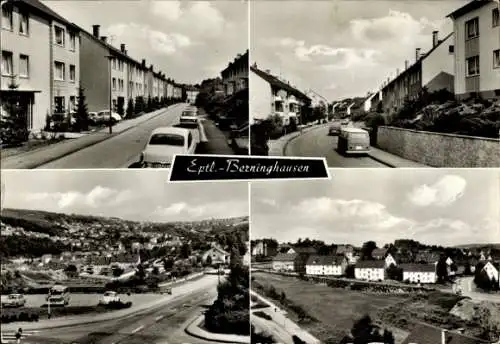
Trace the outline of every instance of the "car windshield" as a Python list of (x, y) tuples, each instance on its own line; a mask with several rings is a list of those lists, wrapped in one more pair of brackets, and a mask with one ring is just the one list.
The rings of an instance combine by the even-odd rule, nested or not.
[(9, 295), (8, 298), (11, 299), (16, 299), (21, 297), (18, 295)]
[(196, 112), (194, 111), (184, 111), (182, 114), (182, 116), (195, 116), (196, 114)]
[(149, 144), (152, 145), (163, 145), (180, 146), (184, 146), (185, 141), (183, 136), (175, 134), (154, 134), (151, 138)]

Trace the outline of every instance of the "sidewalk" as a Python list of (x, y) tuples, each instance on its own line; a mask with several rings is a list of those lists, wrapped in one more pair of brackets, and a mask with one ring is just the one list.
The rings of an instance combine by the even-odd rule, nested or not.
[(204, 322), (204, 315), (200, 315), (185, 328), (185, 332), (190, 335), (197, 338), (209, 341), (219, 342), (223, 343), (242, 344), (250, 344), (250, 336), (235, 335), (229, 334), (222, 334), (209, 332), (200, 327)]
[(69, 139), (50, 145), (46, 146), (16, 155), (9, 156), (1, 159), (1, 169), (32, 169), (68, 155), (80, 150), (91, 146), (129, 130), (138, 125), (164, 113), (167, 110), (176, 107), (182, 104), (175, 104), (168, 107), (157, 110), (129, 120), (124, 120), (118, 123), (113, 126), (113, 133), (109, 135), (109, 128), (105, 128), (76, 139)]
[[(272, 307), (268, 314), (272, 316), (272, 321), (283, 330), (283, 329), (292, 336), (295, 335), (308, 344), (320, 344), (321, 342), (316, 338), (308, 332), (303, 329), (293, 321), (286, 317), (287, 312), (283, 310), (278, 306), (272, 302), (258, 294), (252, 290), (250, 290), (250, 294), (257, 297), (258, 299)], [(266, 309), (257, 309), (263, 311)]]
[(269, 151), (268, 156), (284, 156), (284, 151), (288, 143), (295, 138), (307, 132), (320, 127), (325, 124), (321, 124), (319, 125), (311, 126), (302, 128), (302, 132), (301, 130), (283, 136), (275, 140), (268, 140)]
[(224, 134), (214, 123), (211, 119), (205, 118), (203, 121), (203, 125), (206, 136), (208, 140), (206, 142), (202, 142), (200, 149), (199, 154), (207, 154), (228, 155), (236, 155), (232, 148), (228, 145), (226, 136)]

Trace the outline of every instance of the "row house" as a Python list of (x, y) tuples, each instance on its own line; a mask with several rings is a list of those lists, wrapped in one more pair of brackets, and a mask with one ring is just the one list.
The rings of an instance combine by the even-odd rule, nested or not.
[(412, 64), (406, 59), (403, 71), (396, 69), (396, 75), (393, 79), (389, 78), (382, 86), (380, 91), (383, 110), (390, 113), (397, 111), (402, 107), (406, 99), (416, 99), (419, 95), (424, 87), (430, 92), (445, 89), (453, 93), (454, 91), (454, 33), (449, 33), (442, 41), (438, 37), (438, 31), (434, 31), (432, 35), (432, 47), (427, 53), (423, 54), (420, 47), (415, 49), (415, 62)]
[(228, 64), (228, 65), (221, 73), (225, 96), (229, 96), (241, 90), (248, 89), (248, 82), (249, 74), (248, 76), (249, 58), (249, 52), (248, 50), (243, 54), (238, 54), (234, 60)]
[(311, 255), (308, 260), (306, 264), (306, 275), (327, 276), (341, 276), (345, 274), (345, 271), (348, 264), (347, 259), (343, 256), (329, 256)]
[(437, 280), (436, 265), (432, 264), (401, 264), (400, 267), (403, 273), (403, 281), (406, 281), (410, 283), (414, 283), (431, 284), (436, 283)]
[[(2, 102), (11, 97), (15, 97), (25, 113), (25, 124), (30, 131), (40, 131), (45, 127), (47, 115), (74, 111), (78, 92), (80, 69), (80, 29), (37, 0), (7, 0), (2, 3), (1, 30), (1, 76), (0, 95)], [(13, 84), (19, 85), (16, 90), (9, 86)], [(7, 115), (3, 107), (1, 107), (2, 115)]]
[(386, 270), (385, 261), (381, 260), (366, 260), (364, 261), (358, 261), (355, 266), (354, 270), (354, 274), (355, 278), (360, 280), (375, 281), (384, 281), (386, 277)]
[(302, 109), (310, 106), (311, 100), (309, 97), (295, 87), (277, 77), (272, 75), (270, 70), (260, 70), (255, 63), (250, 69), (251, 73), (250, 92), (250, 102), (252, 105), (251, 121), (257, 121), (264, 120), (274, 115), (281, 117), (284, 125), (288, 125), (294, 120), (297, 124), (301, 124), (301, 117)]
[(295, 261), (297, 257), (297, 253), (279, 253), (273, 258), (272, 265), (272, 269), (276, 271), (291, 272), (295, 271)]
[(480, 95), (484, 98), (500, 98), (500, 30), (499, 1), (490, 0), (484, 1), (472, 1), (448, 15), (453, 21), (455, 37), (455, 53), (454, 58), (455, 80), (454, 85), (457, 98), (462, 99), (475, 95)]

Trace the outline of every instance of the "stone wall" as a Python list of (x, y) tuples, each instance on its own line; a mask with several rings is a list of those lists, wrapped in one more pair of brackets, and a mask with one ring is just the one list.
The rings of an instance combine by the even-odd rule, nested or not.
[(392, 127), (383, 126), (378, 128), (377, 139), (377, 147), (395, 155), (433, 167), (455, 167), (459, 168), (480, 167), (500, 167), (500, 139), (495, 139), (449, 134), (428, 132)]

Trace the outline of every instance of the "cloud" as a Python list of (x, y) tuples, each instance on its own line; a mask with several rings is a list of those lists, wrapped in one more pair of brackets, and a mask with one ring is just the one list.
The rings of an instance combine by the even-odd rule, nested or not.
[(152, 215), (157, 221), (165, 221), (174, 220), (182, 218), (199, 219), (211, 217), (219, 218), (226, 217), (234, 217), (241, 216), (244, 214), (248, 214), (248, 206), (247, 202), (232, 201), (230, 202), (223, 201), (204, 204), (190, 204), (186, 202), (178, 202), (165, 206), (157, 206)]
[(114, 206), (119, 205), (132, 199), (134, 193), (130, 190), (123, 190), (121, 191), (96, 185), (93, 189), (86, 193), (76, 192), (71, 191), (65, 192), (43, 193), (36, 193), (26, 194), (25, 197), (26, 202), (35, 204), (43, 203), (52, 210), (63, 210), (74, 207), (88, 207), (98, 209), (104, 206)]
[(224, 31), (226, 23), (222, 13), (208, 1), (195, 1), (189, 2), (185, 8), (181, 8), (181, 1), (160, 1), (156, 0), (151, 2), (150, 10), (154, 14), (165, 19), (170, 23), (183, 25), (189, 28), (189, 31), (197, 35), (209, 36), (216, 37), (222, 34)]
[(112, 36), (116, 37), (123, 41), (134, 42), (143, 44), (144, 42), (148, 42), (151, 49), (159, 53), (167, 55), (172, 55), (182, 48), (188, 47), (193, 44), (191, 40), (188, 36), (175, 32), (167, 33), (153, 29), (147, 25), (145, 25), (134, 23), (124, 24), (122, 23), (113, 25), (107, 28), (107, 32)]
[(435, 206), (443, 207), (451, 204), (463, 196), (467, 183), (465, 179), (456, 175), (446, 175), (432, 185), (427, 185), (425, 184), (415, 188), (409, 193), (408, 198), (410, 202), (420, 207)]

